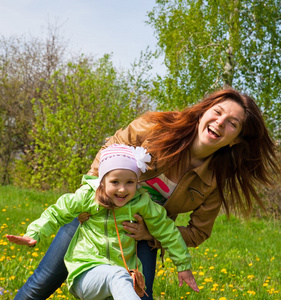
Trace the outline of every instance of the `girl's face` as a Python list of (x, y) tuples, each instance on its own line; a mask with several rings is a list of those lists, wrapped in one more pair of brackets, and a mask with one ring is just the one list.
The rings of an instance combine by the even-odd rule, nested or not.
[(137, 176), (133, 171), (124, 169), (117, 169), (112, 171), (111, 171), (105, 175), (104, 179), (105, 189), (106, 194), (110, 197), (116, 207), (121, 207), (123, 206), (133, 198), (136, 192), (137, 186), (138, 181)]
[(203, 145), (207, 146), (214, 152), (223, 147), (228, 145), (232, 146), (240, 141), (238, 137), (242, 129), (242, 126), (245, 115), (243, 107), (236, 102), (232, 100), (226, 100), (222, 102), (215, 105), (206, 111), (201, 118), (199, 122), (198, 135), (199, 145)]

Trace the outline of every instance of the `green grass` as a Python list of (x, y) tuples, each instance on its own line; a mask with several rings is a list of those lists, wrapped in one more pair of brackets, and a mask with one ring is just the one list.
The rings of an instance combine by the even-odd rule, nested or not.
[[(280, 261), (281, 239), (281, 222), (274, 220), (256, 219), (246, 222), (233, 217), (228, 221), (222, 214), (216, 221), (211, 238), (195, 249), (190, 249), (193, 258), (192, 262), (194, 275), (200, 288), (199, 294), (192, 291), (188, 286), (178, 287), (176, 271), (167, 255), (164, 259), (164, 269), (160, 259), (158, 259), (154, 288), (155, 300), (166, 299), (211, 299), (216, 300), (247, 299), (255, 299), (264, 300), (268, 299), (281, 300), (281, 266)], [(39, 217), (45, 208), (56, 201), (60, 194), (52, 192), (40, 192), (29, 190), (23, 190), (10, 186), (0, 187), (0, 214), (1, 218), (0, 239), (0, 299), (13, 299), (17, 291), (32, 273), (43, 256), (52, 240), (51, 238), (42, 242), (34, 248), (19, 246), (9, 243), (5, 237), (6, 234), (24, 234), (27, 226), (31, 221)], [(64, 284), (51, 298), (56, 299), (75, 299), (67, 290)], [(176, 222), (183, 225), (188, 223), (188, 215), (181, 215)]]

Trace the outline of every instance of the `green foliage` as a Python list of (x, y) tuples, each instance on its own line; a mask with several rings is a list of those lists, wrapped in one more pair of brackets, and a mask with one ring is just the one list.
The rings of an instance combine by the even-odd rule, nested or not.
[[(76, 65), (70, 63), (66, 72), (58, 71), (52, 76), (48, 82), (49, 87), (41, 92), (41, 98), (33, 100), (33, 107), (35, 115), (34, 129), (32, 133), (34, 140), (34, 149), (30, 156), (18, 163), (18, 169), (24, 170), (23, 164), (26, 163), (28, 169), (26, 173), (31, 173), (30, 183), (25, 180), (25, 184), (31, 184), (33, 188), (68, 190), (72, 191), (79, 187), (81, 175), (87, 172), (98, 150), (104, 143), (105, 138), (113, 134), (119, 128), (127, 124), (134, 116), (130, 108), (130, 100), (127, 87), (122, 77), (117, 74), (110, 61), (110, 57), (106, 55), (101, 59), (93, 63), (83, 61)], [(15, 179), (18, 185), (20, 180)]]
[(38, 90), (42, 89), (50, 76), (58, 66), (63, 59), (64, 49), (64, 43), (49, 29), (49, 33), (44, 37), (27, 39), (22, 36), (13, 36), (9, 38), (0, 37), (0, 130), (0, 169), (2, 170), (0, 178), (0, 184), (9, 184), (12, 182), (13, 164), (20, 154), (24, 154), (30, 148), (32, 140), (31, 136), (29, 135), (34, 119), (31, 101), (35, 96), (39, 96)]
[[(176, 269), (169, 258), (165, 256), (163, 269), (160, 257), (157, 262), (154, 290), (155, 300), (180, 299), (202, 299), (210, 300), (241, 299), (274, 300), (280, 299), (281, 290), (280, 279), (280, 221), (264, 219), (253, 219), (248, 222), (232, 217), (228, 221), (225, 216), (221, 214), (216, 221), (213, 230), (212, 236), (199, 247), (190, 249), (194, 275), (200, 288), (200, 294), (195, 293), (185, 284), (179, 289)], [(0, 240), (0, 300), (14, 299), (16, 292), (33, 272), (49, 247), (53, 237), (42, 240), (34, 249), (9, 243), (5, 236), (9, 234), (24, 234), (29, 223), (38, 218), (45, 208), (55, 202), (62, 193), (52, 192), (39, 192), (35, 190), (21, 189), (11, 186), (1, 186), (0, 191), (0, 210), (1, 222), (0, 231), (1, 235)], [(65, 284), (55, 292), (50, 299), (75, 299), (68, 291)], [(177, 225), (186, 225), (189, 220), (188, 214), (181, 214), (177, 220)]]
[(154, 8), (149, 14), (149, 19), (148, 23), (154, 27), (159, 47), (165, 55), (165, 63), (168, 69), (167, 75), (162, 79), (158, 78), (155, 84), (154, 96), (159, 99), (159, 108), (164, 109), (184, 108), (188, 104), (196, 102), (207, 93), (227, 85), (248, 93), (256, 98), (265, 115), (266, 120), (275, 136), (280, 138), (280, 122), (281, 104), (280, 100), (281, 82), (281, 73), (280, 69), (281, 57), (281, 5), (280, 0), (271, 0), (267, 1), (257, 0), (235, 0), (227, 1), (223, 0), (209, 1), (195, 0), (175, 1), (158, 0)]

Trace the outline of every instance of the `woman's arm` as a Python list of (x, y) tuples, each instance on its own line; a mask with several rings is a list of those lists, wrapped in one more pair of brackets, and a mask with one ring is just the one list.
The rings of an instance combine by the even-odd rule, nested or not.
[(190, 220), (187, 226), (178, 226), (178, 227), (185, 242), (188, 247), (197, 247), (211, 236), (212, 229), (221, 207), (221, 199), (217, 190), (217, 188), (201, 205), (190, 214)]

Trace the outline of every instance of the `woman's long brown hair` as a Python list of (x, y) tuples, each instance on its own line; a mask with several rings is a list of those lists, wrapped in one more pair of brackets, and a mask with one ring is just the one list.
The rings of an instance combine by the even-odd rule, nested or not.
[(228, 216), (231, 210), (241, 213), (245, 216), (249, 216), (253, 207), (253, 197), (263, 209), (263, 203), (256, 191), (257, 185), (262, 184), (266, 185), (272, 183), (274, 175), (280, 172), (276, 156), (276, 146), (269, 134), (260, 111), (254, 100), (250, 97), (232, 89), (228, 89), (215, 92), (204, 99), (200, 102), (182, 111), (158, 112), (148, 112), (143, 116), (147, 121), (155, 124), (151, 132), (148, 137), (149, 145), (149, 152), (156, 158), (157, 162), (165, 162), (168, 167), (176, 164), (188, 151), (198, 133), (198, 124), (201, 117), (206, 111), (216, 104), (230, 99), (241, 105), (244, 109), (245, 113), (245, 117), (240, 135), (239, 135), (241, 142), (231, 147), (225, 146), (214, 153), (209, 167), (214, 171), (219, 191), (223, 200), (223, 205)]

